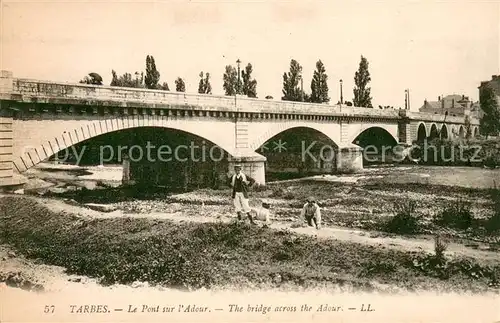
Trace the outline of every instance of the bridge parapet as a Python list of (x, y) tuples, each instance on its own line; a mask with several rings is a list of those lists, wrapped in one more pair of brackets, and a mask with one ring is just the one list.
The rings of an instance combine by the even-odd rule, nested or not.
[[(416, 112), (406, 110), (402, 110), (404, 115), (410, 119), (415, 120), (429, 122), (443, 123), (444, 122), (450, 124), (464, 124), (465, 117), (461, 116), (462, 117), (454, 116), (447, 116), (441, 115)], [(479, 125), (480, 123), (479, 119), (475, 118), (470, 118), (471, 125)]]
[(370, 109), (359, 107), (351, 107), (344, 105), (334, 105), (322, 104), (303, 102), (283, 101), (266, 100), (243, 97), (238, 96), (236, 100), (236, 106), (240, 112), (277, 113), (310, 114), (345, 116), (362, 116), (378, 118), (391, 118), (398, 119), (399, 115), (397, 110), (384, 110)]
[(57, 104), (74, 104), (103, 106), (136, 107), (156, 109), (166, 108), (199, 109), (207, 111), (220, 111), (252, 113), (311, 115), (349, 117), (365, 117), (383, 119), (399, 119), (398, 110), (387, 110), (369, 109), (357, 107), (350, 107), (343, 105), (333, 105), (286, 101), (280, 101), (248, 98), (241, 96), (236, 97), (189, 93), (174, 92), (157, 90), (118, 87), (43, 81), (27, 79), (10, 78), (12, 86), (3, 86), (0, 90), (0, 98), (12, 101)]

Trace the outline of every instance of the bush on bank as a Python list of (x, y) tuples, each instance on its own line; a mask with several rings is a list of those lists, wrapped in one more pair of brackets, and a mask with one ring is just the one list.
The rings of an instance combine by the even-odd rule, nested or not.
[(448, 227), (462, 230), (466, 230), (476, 224), (474, 217), (471, 210), (471, 202), (461, 199), (459, 199), (447, 207), (442, 209), (433, 219), (434, 223), (440, 226), (444, 227)]
[(497, 139), (463, 139), (457, 140), (439, 139), (435, 139), (427, 142), (417, 142), (418, 147), (411, 150), (411, 158), (418, 161), (419, 164), (424, 165), (454, 166), (464, 166), (495, 167), (500, 166), (500, 141)]
[(395, 215), (382, 225), (383, 230), (391, 233), (402, 234), (415, 234), (421, 232), (421, 215), (417, 212), (418, 204), (413, 200), (406, 201), (394, 203), (393, 208)]
[(442, 229), (451, 230), (457, 233), (465, 234), (475, 238), (480, 237), (485, 238), (493, 244), (500, 243), (500, 189), (493, 188), (488, 191), (491, 199), (491, 210), (486, 212), (483, 216), (475, 217), (472, 208), (472, 202), (459, 198), (445, 206), (437, 210), (431, 218), (426, 222), (420, 206), (416, 201), (410, 199), (402, 201), (394, 202), (392, 209), (393, 215), (388, 219), (378, 219), (375, 228), (386, 232), (403, 235), (410, 235), (422, 233), (433, 233)]

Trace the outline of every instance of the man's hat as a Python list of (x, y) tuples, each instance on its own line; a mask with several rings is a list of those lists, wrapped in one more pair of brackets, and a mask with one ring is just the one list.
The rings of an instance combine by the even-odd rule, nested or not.
[(237, 167), (242, 168), (242, 165), (240, 164), (235, 164), (234, 167)]
[(306, 201), (309, 202), (314, 203), (315, 202), (315, 198), (313, 196), (309, 196), (311, 197), (308, 197)]

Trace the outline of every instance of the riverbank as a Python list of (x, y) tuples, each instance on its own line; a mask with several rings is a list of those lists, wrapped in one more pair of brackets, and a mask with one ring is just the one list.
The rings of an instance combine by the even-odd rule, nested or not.
[[(258, 207), (264, 201), (271, 205), (271, 211), (274, 221), (299, 225), (303, 222), (299, 218), (300, 209), (308, 196), (314, 195), (322, 209), (322, 216), (325, 225), (382, 232), (386, 234), (402, 234), (406, 233), (424, 235), (445, 234), (456, 240), (468, 240), (462, 244), (497, 243), (499, 224), (489, 220), (494, 213), (495, 204), (492, 199), (493, 190), (488, 187), (494, 184), (497, 178), (500, 183), (500, 171), (460, 168), (452, 168), (453, 176), (448, 176), (451, 172), (445, 173), (438, 167), (408, 167), (406, 168), (388, 168), (366, 169), (363, 173), (346, 176), (329, 175), (271, 183), (266, 186), (254, 189), (251, 194), (250, 205)], [(199, 214), (199, 205), (214, 205), (213, 209), (206, 207), (205, 216), (215, 216), (233, 213), (229, 187), (217, 190), (205, 189), (179, 194), (158, 187), (155, 191), (131, 187), (125, 188), (102, 188), (94, 190), (67, 190), (63, 192), (51, 192), (44, 195), (54, 198), (62, 198), (81, 203), (100, 203), (125, 212), (139, 214), (170, 212), (174, 207), (181, 215), (190, 216)], [(418, 223), (412, 232), (387, 231), (384, 227), (385, 223), (396, 215), (396, 206), (415, 206), (411, 216), (418, 217)], [(462, 217), (454, 223), (455, 216), (447, 216), (446, 221), (438, 221), (443, 213), (449, 214), (457, 212), (454, 206), (461, 207)], [(424, 180), (418, 183), (419, 178)]]
[(347, 286), (350, 291), (418, 290), (467, 291), (480, 292), (498, 290), (496, 272), (500, 272), (500, 263), (475, 259), (464, 259), (450, 260), (444, 271), (427, 264), (433, 257), (421, 252), (408, 252), (363, 244), (310, 237), (283, 230), (268, 229), (237, 223), (178, 223), (168, 220), (129, 217), (111, 218), (88, 218), (65, 212), (55, 212), (32, 198), (11, 196), (0, 198), (2, 242), (11, 245), (20, 253), (48, 264), (65, 267), (68, 273), (96, 278), (103, 284), (128, 284), (139, 281), (171, 287), (192, 289), (237, 286), (260, 289), (288, 286), (293, 289), (307, 289), (328, 286)]
[[(386, 292), (421, 290), (455, 290), (479, 292), (498, 291), (499, 251), (498, 231), (486, 232), (484, 225), (494, 212), (495, 206), (489, 186), (500, 175), (498, 171), (466, 168), (412, 167), (390, 167), (366, 168), (363, 173), (340, 176), (329, 175), (272, 183), (251, 191), (251, 205), (257, 207), (265, 200), (271, 205), (272, 223), (269, 229), (235, 223), (229, 188), (214, 190), (207, 189), (179, 194), (159, 188), (155, 192), (115, 187), (119, 180), (120, 168), (92, 167), (85, 168), (43, 165), (30, 171), (31, 178), (24, 193), (32, 196), (6, 195), (0, 197), (2, 239), (19, 257), (25, 255), (48, 266), (59, 265), (70, 273), (106, 284), (154, 284), (186, 288), (304, 290), (320, 288)], [(414, 215), (419, 218), (416, 233), (387, 232), (385, 224), (398, 216), (394, 205), (409, 205), (416, 202)], [(321, 231), (306, 227), (299, 214), (305, 198), (314, 194), (322, 208), (324, 226)], [(435, 236), (444, 237), (447, 246), (440, 266), (435, 260)], [(446, 210), (454, 214), (456, 205), (462, 205), (460, 220), (434, 221)], [(469, 175), (469, 182), (460, 180)], [(1, 278), (6, 281), (11, 272)]]
[(452, 140), (446, 139), (434, 139), (427, 142), (416, 143), (411, 152), (411, 157), (421, 165), (457, 166), (466, 166), (481, 167), (496, 168), (500, 167), (500, 139), (484, 139), (472, 138), (470, 139), (456, 139)]

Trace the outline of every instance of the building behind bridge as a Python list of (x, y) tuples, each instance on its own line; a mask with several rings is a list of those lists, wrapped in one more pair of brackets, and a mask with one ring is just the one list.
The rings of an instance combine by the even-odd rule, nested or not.
[(479, 102), (473, 102), (468, 96), (462, 95), (453, 94), (441, 97), (438, 97), (438, 101), (430, 101), (424, 100), (424, 104), (419, 109), (420, 112), (425, 113), (445, 115), (446, 113), (450, 116), (454, 116), (461, 117), (468, 115), (475, 118), (482, 118), (482, 111)]

